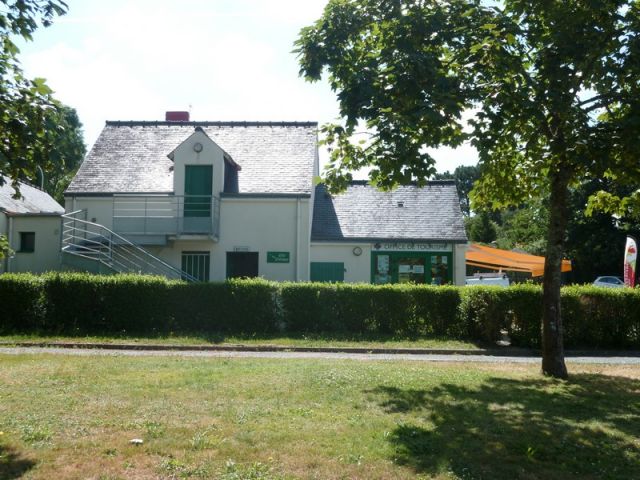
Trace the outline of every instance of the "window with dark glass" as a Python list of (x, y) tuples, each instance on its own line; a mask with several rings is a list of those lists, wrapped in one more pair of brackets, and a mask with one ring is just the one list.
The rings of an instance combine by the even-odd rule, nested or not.
[(20, 232), (20, 243), (19, 252), (23, 252), (27, 253), (35, 251), (35, 232)]
[(182, 259), (181, 263), (182, 271), (190, 277), (185, 276), (184, 277), (185, 279), (194, 278), (199, 281), (204, 282), (209, 281), (210, 271), (210, 252), (184, 251), (182, 254)]

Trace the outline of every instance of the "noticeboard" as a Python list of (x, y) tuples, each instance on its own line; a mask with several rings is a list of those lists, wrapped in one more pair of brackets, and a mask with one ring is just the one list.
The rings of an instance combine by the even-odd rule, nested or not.
[(288, 252), (267, 252), (267, 263), (289, 263), (290, 261), (290, 253)]

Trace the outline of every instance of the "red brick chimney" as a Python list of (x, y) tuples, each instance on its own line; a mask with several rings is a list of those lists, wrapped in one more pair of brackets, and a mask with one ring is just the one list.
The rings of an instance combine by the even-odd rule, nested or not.
[(165, 119), (166, 121), (175, 122), (188, 122), (190, 118), (189, 112), (187, 111), (166, 111)]

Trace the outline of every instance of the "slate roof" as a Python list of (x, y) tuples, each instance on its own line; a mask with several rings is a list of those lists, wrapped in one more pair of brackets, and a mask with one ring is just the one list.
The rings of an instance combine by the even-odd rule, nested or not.
[[(410, 186), (403, 186), (389, 192), (380, 191), (364, 182), (352, 182), (345, 192), (334, 196), (328, 195), (323, 185), (317, 185), (315, 193), (311, 241), (375, 241), (394, 240), (463, 242), (467, 241), (462, 214), (454, 181), (434, 181), (424, 187)], [(402, 207), (398, 206), (401, 201)]]
[(19, 182), (19, 187), (21, 198), (13, 198), (16, 192), (12, 186), (9, 178), (3, 176), (4, 182), (0, 189), (0, 210), (4, 211), (10, 214), (60, 214), (64, 213), (64, 208), (45, 192), (23, 182)]
[(313, 122), (142, 122), (138, 121), (122, 122), (108, 121), (66, 192), (67, 194), (94, 193), (169, 193), (173, 191), (173, 163), (167, 156), (199, 127), (231, 157), (242, 168), (238, 173), (239, 194), (311, 194), (313, 167), (317, 152), (317, 123)]

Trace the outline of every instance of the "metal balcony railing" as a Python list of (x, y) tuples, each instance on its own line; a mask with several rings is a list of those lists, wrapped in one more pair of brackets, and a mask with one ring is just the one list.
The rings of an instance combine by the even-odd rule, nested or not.
[(100, 224), (86, 221), (86, 210), (79, 210), (62, 215), (61, 246), (64, 261), (64, 254), (70, 255), (101, 263), (114, 272), (125, 273), (142, 273), (160, 275), (173, 279), (181, 279), (189, 281), (197, 281), (197, 279), (183, 271), (170, 265), (127, 239)]
[(118, 233), (126, 235), (165, 235), (202, 234), (217, 237), (219, 233), (220, 201), (218, 197), (189, 195), (185, 196), (169, 195), (114, 195), (113, 200), (113, 230)]

